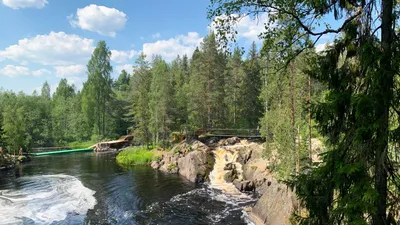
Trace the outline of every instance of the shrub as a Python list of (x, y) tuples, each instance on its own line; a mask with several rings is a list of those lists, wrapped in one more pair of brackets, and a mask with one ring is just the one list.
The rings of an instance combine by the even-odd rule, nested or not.
[(118, 163), (124, 165), (141, 165), (148, 164), (151, 162), (155, 152), (147, 150), (145, 147), (131, 147), (119, 153), (116, 158), (117, 162)]
[(171, 163), (173, 164), (169, 164), (168, 166), (168, 170), (172, 170), (178, 167), (176, 166), (178, 165)]

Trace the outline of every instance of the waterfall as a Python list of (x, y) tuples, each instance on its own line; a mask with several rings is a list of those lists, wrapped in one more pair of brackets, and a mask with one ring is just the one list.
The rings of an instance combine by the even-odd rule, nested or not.
[(243, 194), (235, 187), (233, 183), (226, 181), (226, 177), (228, 173), (232, 172), (232, 169), (235, 170), (236, 174), (238, 180), (242, 180), (242, 165), (236, 161), (238, 156), (238, 152), (236, 151), (232, 152), (222, 148), (219, 148), (214, 151), (215, 162), (214, 167), (209, 176), (211, 187), (221, 190), (226, 193), (230, 194), (239, 195)]

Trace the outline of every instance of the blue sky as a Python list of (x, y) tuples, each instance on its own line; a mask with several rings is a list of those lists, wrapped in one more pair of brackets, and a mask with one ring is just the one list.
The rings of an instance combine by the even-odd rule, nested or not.
[[(34, 90), (39, 90), (44, 82), (48, 80), (53, 92), (61, 78), (66, 78), (79, 89), (86, 78), (86, 64), (98, 40), (105, 40), (112, 53), (113, 77), (117, 77), (120, 71), (125, 68), (129, 73), (138, 54), (142, 51), (151, 59), (152, 54), (159, 54), (168, 61), (172, 60), (178, 54), (186, 54), (190, 57), (193, 51), (207, 33), (210, 22), (207, 18), (207, 7), (210, 0), (148, 0), (144, 1), (124, 0), (0, 0), (0, 27), (1, 31), (0, 44), (0, 85), (3, 89), (30, 93)], [(262, 21), (266, 20), (266, 16), (255, 22), (249, 18), (242, 19), (238, 26), (239, 36), (239, 45), (246, 47), (253, 41), (259, 41), (257, 35), (262, 29)]]

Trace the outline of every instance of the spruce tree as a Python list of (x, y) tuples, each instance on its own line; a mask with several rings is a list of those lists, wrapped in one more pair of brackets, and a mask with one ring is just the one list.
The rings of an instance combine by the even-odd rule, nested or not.
[(141, 53), (136, 61), (136, 67), (133, 74), (131, 81), (131, 92), (132, 106), (130, 114), (133, 115), (133, 129), (136, 140), (143, 144), (149, 145), (151, 141), (151, 135), (149, 126), (150, 122), (150, 116), (149, 99), (150, 101), (149, 91), (151, 87), (152, 75), (148, 61), (146, 61), (146, 55), (143, 53)]

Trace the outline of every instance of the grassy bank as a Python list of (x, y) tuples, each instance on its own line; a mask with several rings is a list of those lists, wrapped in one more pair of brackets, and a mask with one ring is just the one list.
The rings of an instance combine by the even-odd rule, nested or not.
[(93, 141), (87, 141), (81, 142), (75, 141), (77, 142), (71, 142), (66, 145), (68, 147), (73, 148), (71, 149), (76, 149), (87, 148), (97, 143)]
[(154, 156), (155, 155), (154, 150), (149, 150), (148, 151), (146, 147), (131, 147), (119, 153), (116, 158), (117, 162), (118, 163), (122, 165), (142, 165), (149, 164)]

